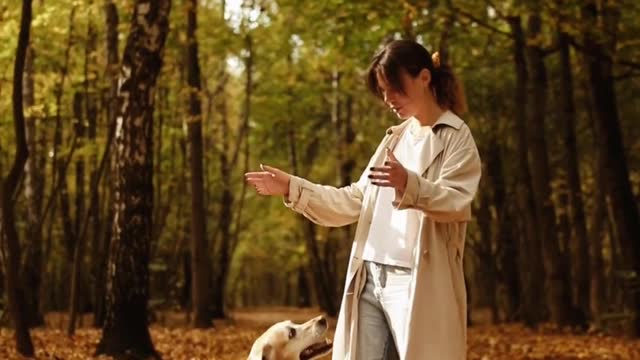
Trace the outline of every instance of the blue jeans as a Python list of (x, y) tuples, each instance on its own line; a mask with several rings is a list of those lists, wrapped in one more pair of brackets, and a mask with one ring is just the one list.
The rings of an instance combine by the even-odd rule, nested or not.
[(358, 333), (356, 355), (356, 360), (395, 360), (400, 358), (397, 349), (405, 346), (406, 342), (405, 334), (406, 316), (408, 308), (409, 294), (409, 289), (411, 278), (411, 269), (403, 267), (380, 264), (373, 262), (365, 261), (365, 268), (367, 272), (367, 279), (359, 301)]

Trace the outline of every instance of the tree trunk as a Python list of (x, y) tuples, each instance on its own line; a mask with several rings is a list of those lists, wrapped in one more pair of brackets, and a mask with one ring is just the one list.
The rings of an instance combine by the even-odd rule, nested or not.
[[(221, 122), (220, 131), (222, 150), (219, 154), (221, 185), (221, 205), (219, 217), (219, 228), (215, 230), (220, 233), (214, 237), (220, 241), (214, 243), (214, 252), (215, 260), (214, 265), (217, 269), (214, 273), (213, 306), (213, 314), (214, 318), (225, 318), (224, 290), (226, 283), (226, 276), (230, 263), (229, 253), (231, 237), (231, 228), (234, 198), (231, 186), (231, 169), (229, 155), (229, 143), (230, 131), (227, 107), (226, 95), (223, 89), (219, 106)], [(226, 88), (226, 77), (224, 77), (222, 87)]]
[[(63, 66), (62, 66), (58, 85), (55, 90), (56, 104), (56, 123), (54, 135), (54, 146), (55, 172), (54, 181), (59, 192), (54, 196), (58, 196), (63, 232), (63, 240), (65, 252), (65, 261), (62, 262), (62, 278), (68, 279), (70, 265), (73, 261), (73, 255), (76, 241), (71, 213), (69, 196), (66, 173), (68, 169), (70, 157), (66, 158), (58, 156), (62, 145), (63, 128), (62, 115), (62, 100), (64, 92), (64, 87), (68, 74), (73, 40), (76, 7), (71, 8), (68, 37)], [(59, 284), (60, 293), (67, 294), (69, 290), (68, 281), (64, 281)], [(76, 106), (76, 100), (74, 97), (74, 109)], [(76, 139), (74, 134), (74, 148)]]
[[(250, 126), (252, 90), (254, 86), (253, 81), (253, 39), (250, 33), (245, 35), (245, 43), (247, 54), (245, 61), (245, 72), (246, 76), (245, 85), (245, 97), (243, 103), (242, 119), (243, 119), (241, 127), (239, 131), (232, 163), (237, 163), (239, 157), (240, 149), (244, 143), (243, 153), (244, 167), (241, 173), (245, 173), (249, 171), (250, 154)], [(230, 246), (230, 253), (229, 257), (232, 258), (235, 252), (239, 242), (239, 238), (240, 234), (243, 229), (242, 218), (244, 207), (244, 203), (247, 192), (246, 190), (247, 182), (242, 182), (242, 186), (239, 202), (236, 206), (236, 213), (233, 218), (235, 223)]]
[(600, 189), (604, 188), (603, 174), (599, 173), (596, 161), (596, 168), (594, 172), (596, 179), (594, 189), (595, 194), (594, 207), (591, 218), (591, 226), (589, 247), (590, 257), (590, 291), (589, 295), (590, 313), (598, 324), (600, 316), (605, 310), (605, 282), (603, 250), (603, 239), (605, 234), (604, 224), (606, 223), (607, 216), (605, 200), (605, 195)]
[(299, 307), (311, 307), (311, 300), (310, 291), (304, 266), (300, 265), (297, 271), (297, 277), (296, 281), (297, 285), (297, 293), (296, 291), (297, 296), (296, 300), (294, 304)]
[(20, 278), (20, 265), (21, 253), (19, 237), (16, 227), (14, 214), (15, 200), (14, 196), (18, 188), (18, 184), (22, 175), (29, 153), (25, 131), (25, 122), (23, 104), (23, 75), (27, 48), (29, 43), (32, 9), (31, 0), (23, 0), (20, 28), (14, 68), (12, 102), (14, 121), (14, 128), (16, 139), (16, 151), (13, 164), (8, 175), (4, 180), (2, 186), (2, 227), (0, 233), (0, 240), (6, 240), (7, 258), (5, 273), (7, 280), (7, 288), (9, 303), (9, 309), (15, 328), (15, 335), (17, 351), (24, 356), (30, 357), (34, 356), (34, 349), (29, 332), (24, 301), (24, 284)]
[[(316, 237), (316, 225), (306, 218), (300, 217), (299, 222), (302, 236), (305, 242), (310, 268), (313, 269), (312, 274), (314, 278), (315, 292), (318, 302), (322, 310), (326, 312), (328, 316), (334, 316), (337, 314), (339, 301), (334, 294), (337, 288), (330, 286), (330, 271), (327, 267), (328, 263), (321, 254)], [(297, 152), (297, 136), (293, 122), (295, 118), (293, 111), (294, 93), (292, 88), (287, 88), (287, 113), (289, 120), (288, 129), (288, 135), (289, 157), (292, 173), (298, 175), (305, 176), (304, 173), (308, 173), (318, 153), (318, 137), (314, 136), (305, 146), (304, 156), (299, 156)], [(288, 55), (288, 65), (291, 72), (294, 72), (293, 63), (291, 54)], [(302, 164), (309, 164), (307, 169), (302, 170)], [(324, 119), (318, 124), (322, 124), (326, 121)], [(327, 116), (331, 119), (331, 113)]]
[[(63, 228), (63, 233), (66, 262), (68, 264), (72, 262), (76, 239), (70, 207), (68, 187), (65, 174), (66, 172), (65, 160), (59, 158), (57, 163), (60, 186), (60, 203), (61, 217)], [(61, 141), (61, 130), (57, 139)], [(64, 267), (69, 267), (66, 264)]]
[[(498, 297), (505, 305), (502, 310), (506, 321), (515, 321), (521, 302), (521, 285), (518, 275), (519, 249), (513, 229), (516, 225), (507, 201), (508, 196), (506, 187), (501, 149), (498, 143), (498, 125), (491, 130), (492, 134), (488, 146), (486, 160), (486, 181), (493, 194), (493, 203), (497, 215), (492, 243), (497, 245), (497, 249), (495, 257), (498, 279)], [(501, 299), (500, 295), (504, 295), (506, 299)]]
[(28, 205), (27, 226), (27, 239), (26, 256), (24, 266), (24, 279), (27, 284), (25, 294), (25, 306), (28, 318), (28, 326), (32, 327), (44, 325), (44, 318), (40, 310), (40, 292), (42, 272), (42, 250), (43, 244), (42, 231), (39, 225), (44, 194), (44, 177), (40, 162), (41, 155), (38, 146), (38, 138), (42, 138), (37, 129), (36, 117), (31, 113), (35, 104), (34, 97), (35, 93), (33, 76), (34, 72), (33, 66), (35, 55), (33, 48), (29, 47), (26, 54), (23, 84), (23, 103), (29, 115), (25, 117), (26, 135), (28, 149), (30, 154), (25, 167), (25, 196)]
[(527, 97), (526, 92), (528, 77), (525, 56), (525, 40), (520, 17), (510, 17), (508, 19), (514, 39), (514, 62), (516, 74), (516, 86), (514, 95), (516, 114), (513, 130), (515, 139), (517, 139), (515, 181), (517, 202), (521, 216), (520, 220), (524, 231), (520, 238), (520, 253), (529, 254), (520, 260), (520, 270), (522, 289), (522, 317), (526, 325), (535, 326), (543, 320), (546, 312), (545, 304), (539, 295), (544, 293), (544, 285), (539, 279), (544, 273), (544, 268), (542, 260), (541, 243), (537, 231), (537, 220), (534, 210), (534, 196), (527, 156), (528, 146), (526, 123)]
[(482, 288), (485, 292), (481, 296), (485, 299), (491, 311), (492, 324), (499, 322), (499, 309), (497, 300), (498, 280), (498, 274), (496, 270), (496, 261), (498, 260), (494, 255), (492, 243), (494, 239), (491, 215), (490, 204), (489, 188), (479, 193), (476, 202), (478, 205), (475, 211), (479, 233), (479, 240), (475, 245), (481, 269), (478, 273), (481, 277)]
[(191, 239), (192, 277), (193, 325), (197, 328), (208, 328), (213, 326), (210, 306), (212, 302), (210, 285), (211, 269), (206, 232), (203, 180), (203, 150), (202, 127), (202, 115), (200, 95), (201, 90), (200, 69), (198, 55), (198, 44), (196, 36), (197, 20), (197, 0), (190, 0), (187, 8), (187, 64), (189, 96), (188, 139), (190, 154), (191, 188)]
[[(84, 236), (85, 229), (81, 229), (80, 237), (85, 245), (92, 246), (93, 251), (90, 255), (90, 263), (100, 262), (101, 258), (100, 253), (96, 251), (101, 234), (100, 201), (100, 192), (99, 181), (105, 169), (107, 163), (98, 165), (98, 151), (97, 148), (92, 152), (91, 159), (91, 164), (92, 170), (90, 174), (90, 203), (87, 215), (91, 222), (89, 236)], [(98, 90), (97, 79), (98, 77), (96, 64), (90, 65), (88, 59), (92, 59), (97, 50), (97, 34), (91, 22), (88, 31), (88, 42), (85, 65), (85, 98), (88, 138), (89, 143), (96, 144), (98, 114), (102, 112), (99, 110), (97, 94)], [(95, 298), (92, 296), (95, 292), (95, 287), (99, 286), (96, 277), (90, 277), (91, 281), (91, 285), (94, 289), (87, 289), (89, 293), (89, 297), (87, 300), (91, 302), (93, 311), (95, 312), (96, 306)], [(110, 147), (114, 134), (110, 131), (115, 128), (115, 123), (111, 122), (107, 120), (109, 131), (108, 147)], [(110, 149), (106, 149), (105, 156), (110, 153)], [(94, 275), (93, 269), (86, 269)], [(102, 163), (109, 159), (101, 159)]]
[(539, 235), (542, 240), (542, 244), (547, 285), (549, 289), (547, 296), (552, 321), (561, 325), (567, 325), (570, 319), (571, 309), (571, 297), (569, 275), (568, 258), (562, 256), (559, 246), (556, 223), (555, 211), (551, 197), (549, 166), (544, 123), (546, 111), (547, 78), (542, 49), (536, 42), (541, 35), (541, 18), (535, 13), (528, 16), (528, 44), (525, 49), (531, 76), (528, 88), (530, 106), (526, 107), (529, 113), (527, 132), (529, 136), (529, 165), (531, 169), (533, 190), (535, 194), (535, 210), (537, 215)]
[(153, 94), (162, 63), (163, 51), (169, 28), (170, 0), (150, 2), (140, 0), (135, 3), (130, 32), (124, 52), (121, 68), (118, 93), (119, 104), (116, 137), (116, 164), (114, 209), (115, 213), (109, 257), (107, 284), (107, 308), (102, 337), (97, 347), (96, 354), (104, 354), (117, 357), (128, 356), (161, 358), (154, 348), (148, 329), (147, 310), (149, 291), (149, 248), (152, 230), (153, 188)]
[[(78, 309), (79, 293), (79, 282), (81, 263), (81, 259), (83, 252), (84, 239), (80, 238), (80, 223), (81, 225), (84, 209), (84, 159), (80, 155), (76, 161), (76, 224), (74, 230), (74, 234), (76, 234), (73, 250), (71, 272), (71, 282), (69, 290), (69, 305), (68, 309), (69, 319), (67, 333), (70, 337), (75, 333), (76, 317)], [(74, 93), (74, 124), (76, 139), (82, 147), (84, 134), (83, 101), (87, 101), (80, 92)]]
[(573, 75), (571, 69), (571, 64), (568, 34), (560, 32), (559, 36), (560, 50), (560, 96), (563, 131), (566, 156), (565, 166), (567, 171), (569, 219), (573, 232), (571, 237), (577, 249), (574, 270), (575, 284), (576, 291), (574, 297), (577, 306), (586, 314), (590, 313), (589, 289), (590, 285), (589, 244), (587, 236), (585, 215), (581, 181), (580, 177), (576, 135), (576, 114), (573, 91)]
[[(106, 308), (105, 300), (106, 292), (106, 272), (107, 260), (105, 256), (97, 256), (105, 253), (109, 248), (111, 223), (113, 219), (113, 208), (109, 206), (109, 210), (104, 222), (108, 231), (104, 234), (98, 230), (102, 227), (102, 223), (98, 223), (98, 229), (94, 222), (93, 250), (92, 259), (94, 259), (93, 270), (96, 287), (95, 287), (93, 296), (94, 300), (94, 326), (103, 327)], [(109, 83), (109, 87), (106, 110), (107, 116), (107, 122), (112, 126), (116, 124), (117, 105), (118, 63), (118, 25), (119, 21), (116, 7), (112, 0), (107, 0), (104, 5), (106, 30), (107, 76)]]
[[(596, 147), (602, 152), (598, 159), (598, 168), (604, 179), (604, 188), (611, 202), (612, 215), (612, 224), (616, 231), (623, 253), (623, 265), (626, 270), (635, 271), (636, 275), (640, 270), (640, 216), (630, 183), (627, 158), (624, 147), (619, 121), (614, 80), (612, 59), (615, 48), (620, 10), (615, 3), (605, 3), (600, 10), (595, 1), (587, 1), (582, 7), (582, 14), (588, 28), (584, 35), (584, 50), (583, 57), (587, 68), (590, 85), (590, 96), (595, 111)], [(635, 291), (634, 304), (636, 311), (640, 311), (640, 292)], [(640, 334), (640, 314), (635, 319), (635, 335)]]
[[(331, 78), (332, 99), (331, 104), (331, 121), (334, 127), (336, 155), (336, 159), (341, 159), (336, 163), (337, 167), (336, 175), (337, 174), (336, 186), (345, 186), (351, 184), (351, 172), (353, 168), (353, 161), (348, 150), (349, 142), (354, 140), (346, 137), (346, 131), (352, 130), (350, 122), (351, 108), (345, 108), (343, 112), (343, 106), (348, 107), (352, 107), (352, 101), (347, 103), (348, 98), (343, 99), (341, 88), (341, 84), (342, 72), (334, 68)], [(338, 298), (342, 292), (340, 290), (338, 285), (342, 277), (338, 278), (338, 274), (342, 274), (344, 270), (342, 268), (338, 269), (338, 254), (344, 253), (341, 249), (344, 245), (351, 243), (351, 231), (350, 226), (345, 226), (340, 229), (330, 229), (324, 244), (324, 252), (321, 263), (325, 270), (327, 277), (326, 281), (329, 289), (333, 290), (332, 297)], [(341, 262), (341, 264), (346, 266), (346, 262)]]
[[(335, 289), (331, 288), (329, 282), (326, 264), (321, 255), (318, 245), (316, 233), (316, 225), (306, 218), (300, 217), (299, 219), (302, 230), (302, 235), (305, 242), (307, 252), (314, 279), (314, 284), (316, 288), (316, 294), (320, 308), (330, 316), (336, 316), (338, 308), (337, 303), (339, 300), (334, 297)], [(297, 167), (298, 161), (295, 149), (295, 131), (292, 126), (289, 133), (290, 139), (290, 159), (294, 175), (299, 173)], [(304, 163), (311, 163), (306, 158)], [(315, 146), (313, 141), (310, 146)]]
[[(85, 160), (83, 154), (78, 154), (76, 160), (76, 179), (75, 189), (76, 193), (75, 204), (75, 213), (74, 234), (79, 235), (82, 220), (85, 210)], [(86, 136), (84, 107), (87, 100), (85, 94), (78, 92), (74, 94), (74, 129), (78, 146), (82, 148), (85, 143), (84, 137)], [(81, 241), (81, 239), (76, 239), (76, 241)], [(76, 103), (76, 94), (78, 98)], [(75, 245), (74, 250), (78, 247)]]
[[(81, 155), (76, 163), (76, 229), (77, 239), (73, 261), (70, 296), (68, 335), (72, 336), (75, 332), (77, 312), (83, 313), (86, 296), (80, 297), (86, 293), (86, 286), (83, 280), (84, 258), (87, 243), (86, 234), (90, 218), (97, 222), (98, 184), (99, 176), (97, 168), (97, 151), (93, 150), (92, 163), (93, 169), (90, 176), (90, 200), (89, 211), (85, 212), (85, 194), (84, 190), (85, 184), (84, 159)], [(96, 131), (96, 121), (97, 111), (93, 94), (94, 86), (89, 73), (91, 54), (95, 52), (96, 35), (91, 22), (89, 22), (87, 34), (87, 43), (85, 48), (84, 71), (84, 91), (82, 96), (84, 107), (77, 111), (75, 128), (77, 141), (82, 144), (85, 133), (85, 128), (88, 124), (89, 138), (95, 143)], [(104, 157), (108, 157), (109, 149), (112, 139), (111, 127), (108, 134), (107, 145)], [(100, 170), (105, 170), (103, 165)], [(92, 80), (98, 76), (92, 76)]]

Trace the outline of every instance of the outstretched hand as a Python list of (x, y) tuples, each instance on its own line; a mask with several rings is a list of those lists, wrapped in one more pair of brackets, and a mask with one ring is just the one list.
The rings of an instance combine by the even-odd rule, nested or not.
[(405, 192), (408, 176), (408, 172), (397, 159), (389, 148), (386, 148), (386, 154), (387, 158), (385, 161), (384, 166), (378, 167), (370, 167), (371, 172), (368, 177), (373, 180), (370, 182), (374, 185), (394, 188), (401, 194)]
[(258, 194), (263, 195), (273, 195), (288, 196), (289, 189), (290, 175), (282, 170), (262, 164), (260, 166), (263, 171), (257, 172), (251, 172), (245, 173), (245, 180), (254, 187)]

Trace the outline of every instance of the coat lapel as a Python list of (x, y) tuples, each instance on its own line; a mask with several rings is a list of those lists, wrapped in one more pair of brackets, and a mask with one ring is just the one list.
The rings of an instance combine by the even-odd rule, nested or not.
[(421, 159), (419, 163), (417, 174), (423, 175), (439, 154), (443, 151), (444, 147), (442, 142), (433, 130), (434, 129), (430, 129), (427, 133), (427, 138), (422, 149), (421, 155)]
[(457, 130), (461, 128), (463, 121), (450, 111), (445, 111), (436, 122), (433, 126), (428, 128), (426, 135), (428, 137), (422, 149), (420, 164), (417, 173), (423, 176), (425, 172), (432, 164), (438, 155), (443, 151), (444, 147), (443, 143), (437, 133), (437, 128), (445, 126), (449, 126)]

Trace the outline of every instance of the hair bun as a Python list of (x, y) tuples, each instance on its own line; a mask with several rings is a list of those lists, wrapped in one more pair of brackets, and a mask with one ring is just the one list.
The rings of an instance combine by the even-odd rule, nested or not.
[(437, 51), (432, 54), (432, 61), (435, 68), (439, 68), (441, 64), (440, 57), (440, 55), (438, 51)]

